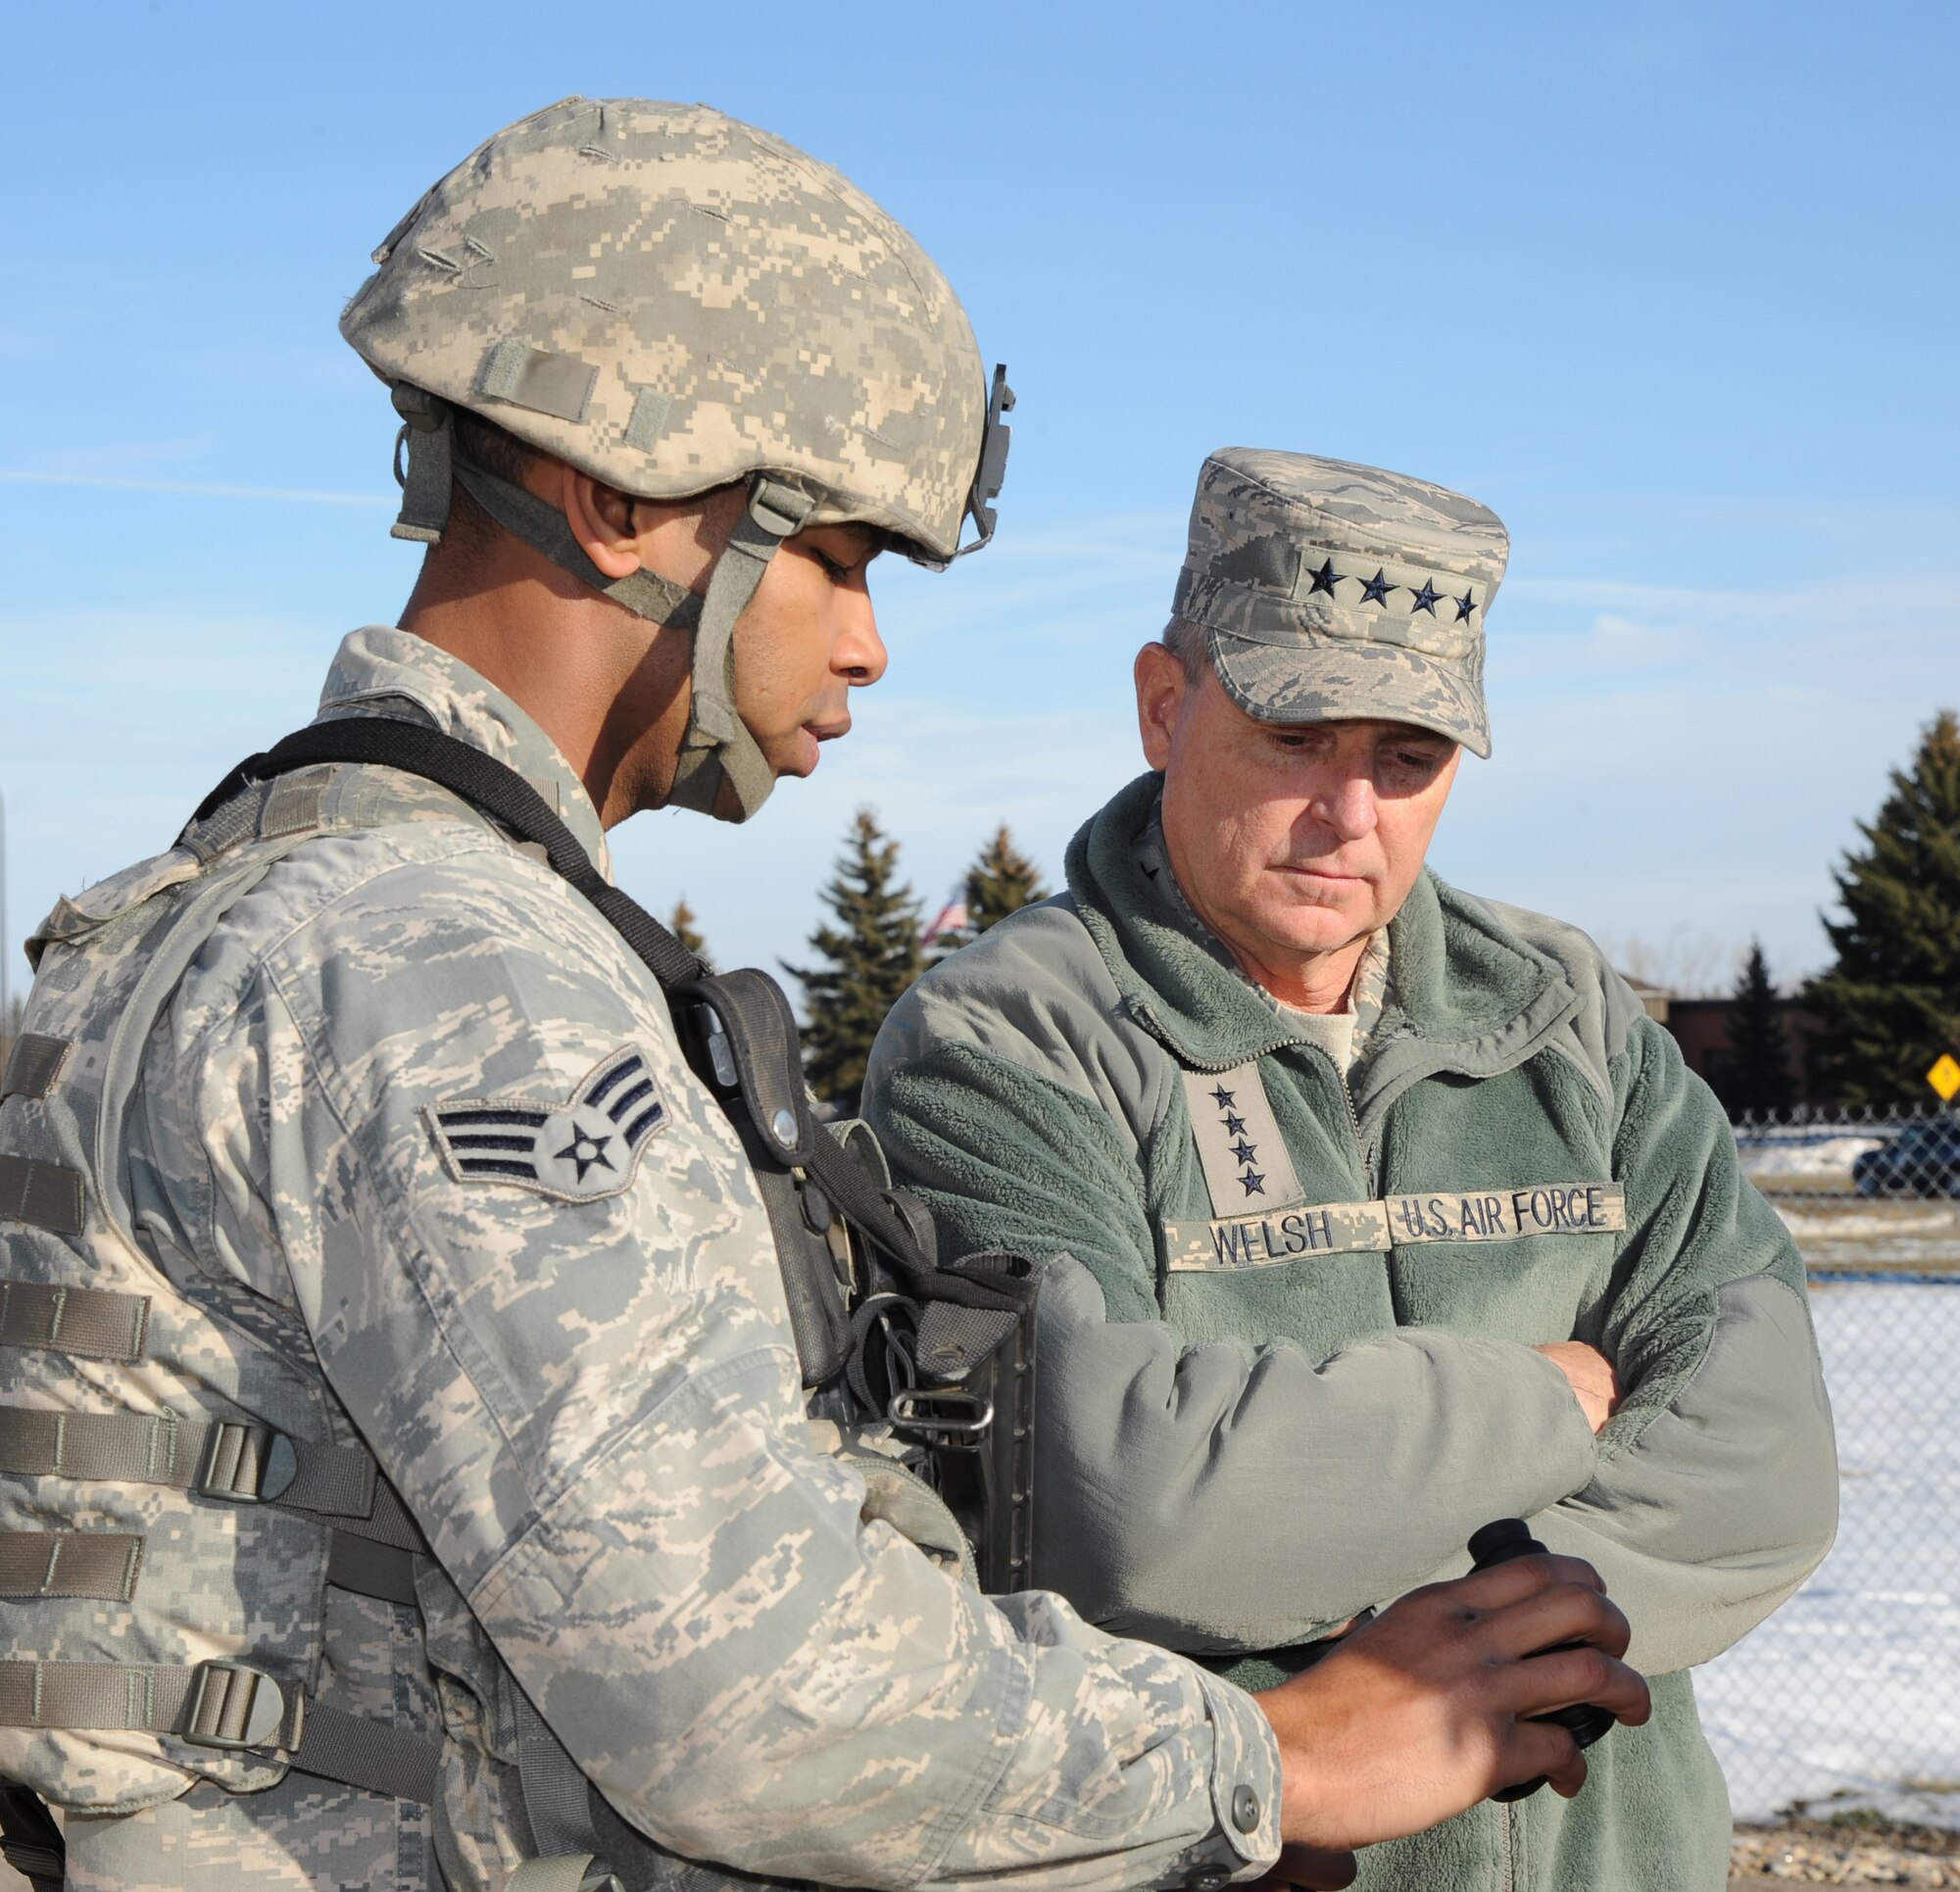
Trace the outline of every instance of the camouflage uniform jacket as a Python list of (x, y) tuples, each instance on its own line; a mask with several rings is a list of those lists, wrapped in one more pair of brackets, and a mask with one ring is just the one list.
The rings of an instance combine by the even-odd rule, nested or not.
[[(601, 1839), (630, 1884), (720, 1885), (745, 1874), (870, 1887), (1216, 1885), (1259, 1870), (1277, 1853), (1278, 1754), (1266, 1721), (1244, 1694), (1182, 1658), (1089, 1627), (1053, 1595), (986, 1601), (861, 1511), (864, 1483), (848, 1463), (811, 1449), (768, 1223), (731, 1129), (683, 1062), (652, 976), (579, 896), (484, 818), (434, 787), (379, 768), (327, 767), (250, 793), (264, 873), (228, 909), (171, 992), (140, 1056), (113, 1150), (133, 1240), (163, 1296), (197, 1303), (214, 1350), (178, 1370), (242, 1401), (248, 1357), (276, 1363), (283, 1425), (308, 1436), (365, 1441), (429, 1541), (417, 1610), (327, 1589), (311, 1679), (321, 1700), (442, 1736), (445, 1760), (435, 1813), (276, 1769), (194, 1785), (171, 1736), (119, 1735), (48, 1785), (71, 1801), (72, 1886), (433, 1887), (430, 1831), (452, 1892), (487, 1889), (530, 1850), (513, 1766), (519, 1688), (602, 1793)], [(374, 627), (349, 637), (329, 673), (321, 714), (422, 718), (520, 770), (605, 865), (598, 816), (565, 761), (516, 705), (454, 659), (405, 632)], [(320, 1618), (319, 1564), (230, 1507), (180, 1499), (170, 1532), (152, 1533), (150, 1607), (65, 1618), (111, 1656), (217, 1585), (271, 1639)], [(120, 1003), (136, 907), (180, 897), (205, 870), (183, 847), (60, 906), (45, 929), (35, 1005), (63, 991)], [(91, 1368), (74, 1401), (142, 1406), (155, 1390)], [(78, 1509), (85, 1496), (54, 1478), (33, 1481), (42, 1517)]]
[[(1829, 1547), (1838, 1498), (1831, 1424), (1794, 1243), (1739, 1171), (1727, 1118), (1588, 939), (1558, 921), (1469, 898), (1425, 872), (1388, 930), (1388, 965), (1351, 1070), (1247, 980), (1176, 889), (1155, 825), (1160, 777), (1128, 785), (1074, 839), (1065, 896), (1015, 914), (934, 970), (895, 1006), (871, 1058), (865, 1105), (900, 1177), (926, 1198), (953, 1249), (1001, 1243), (1045, 1263), (1038, 1344), (1034, 1574), (1105, 1626), (1200, 1653), (1253, 1687), (1298, 1665), (1299, 1645), (1431, 1578), (1462, 1572), (1469, 1533), (1493, 1517), (1529, 1516), (1543, 1541), (1594, 1563), (1634, 1625), (1629, 1659), (1653, 1678), (1654, 1719), (1600, 1742), (1583, 1794), (1479, 1807), (1429, 1833), (1363, 1853), (1362, 1888), (1715, 1892), (1727, 1879), (1729, 1809), (1685, 1671), (1727, 1648), (1793, 1589)], [(1561, 1374), (1533, 1348), (1576, 1336), (1613, 1359), (1626, 1396), (1596, 1442)]]

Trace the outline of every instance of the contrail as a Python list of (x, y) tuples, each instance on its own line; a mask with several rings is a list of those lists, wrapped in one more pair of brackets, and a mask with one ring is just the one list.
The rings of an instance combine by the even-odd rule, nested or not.
[(255, 486), (45, 470), (0, 468), (0, 482), (49, 486), (67, 486), (121, 490), (188, 497), (360, 507), (387, 507), (399, 504), (383, 495), (308, 489)]

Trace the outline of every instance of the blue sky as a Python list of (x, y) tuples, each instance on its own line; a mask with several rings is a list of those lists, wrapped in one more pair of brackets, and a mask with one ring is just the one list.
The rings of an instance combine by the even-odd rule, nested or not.
[(844, 170), (912, 227), (943, 265), (1022, 397), (1000, 541), (943, 577), (880, 569), (891, 676), (860, 701), (858, 732), (739, 833), (679, 815), (642, 816), (618, 835), (622, 879), (649, 905), (687, 894), (722, 960), (796, 958), (851, 809), (876, 804), (932, 902), (1000, 818), (1054, 872), (1072, 828), (1137, 768), (1128, 658), (1164, 618), (1198, 462), (1226, 443), (1316, 451), (1424, 474), (1491, 504), (1513, 533), (1511, 575), (1490, 620), (1494, 759), (1467, 763), (1434, 857), (1462, 886), (1551, 911), (1706, 979), (1758, 933), (1784, 975), (1821, 963), (1830, 867), (1935, 708), (1960, 703), (1960, 462), (1956, 462), (1956, 123), (1945, 79), (1960, 53), (1960, 8), (1929, 6), (1040, 5), (676, 8), (564, 16), (514, 6), (78, 4), (8, 10), (15, 85), (0, 138), (9, 190), (0, 264), (0, 788), (10, 816), (9, 948), (61, 892), (160, 847), (228, 763), (303, 719), (339, 635), (396, 613), (416, 556), (387, 539), (387, 400), (333, 331), (372, 246), (420, 191), (492, 128), (569, 92), (703, 99), (779, 131)]

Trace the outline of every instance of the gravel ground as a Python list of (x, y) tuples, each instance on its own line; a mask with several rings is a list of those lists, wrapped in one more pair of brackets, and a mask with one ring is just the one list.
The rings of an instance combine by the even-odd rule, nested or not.
[(1797, 1818), (1776, 1825), (1738, 1825), (1733, 1853), (1731, 1889), (1790, 1882), (1829, 1885), (1887, 1885), (1934, 1888), (1960, 1888), (1960, 1832), (1897, 1822), (1863, 1814), (1841, 1814), (1830, 1819)]

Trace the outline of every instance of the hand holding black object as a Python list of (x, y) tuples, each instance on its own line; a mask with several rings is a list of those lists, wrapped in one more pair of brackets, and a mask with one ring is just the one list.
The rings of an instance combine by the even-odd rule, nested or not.
[[(1477, 1572), (1522, 1557), (1546, 1554), (1546, 1547), (1533, 1537), (1522, 1519), (1498, 1519), (1487, 1525), (1474, 1533), (1467, 1545)], [(1582, 1751), (1594, 1743), (1616, 1723), (1616, 1717), (1603, 1707), (1582, 1704), (1553, 1711), (1535, 1719), (1566, 1727)], [(1492, 1793), (1493, 1801), (1511, 1802), (1526, 1798), (1547, 1784), (1543, 1775)], [(1563, 1642), (1537, 1653), (1552, 1654), (1585, 1646), (1577, 1642)]]

